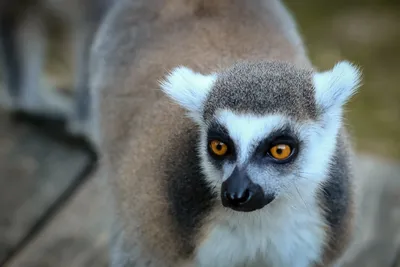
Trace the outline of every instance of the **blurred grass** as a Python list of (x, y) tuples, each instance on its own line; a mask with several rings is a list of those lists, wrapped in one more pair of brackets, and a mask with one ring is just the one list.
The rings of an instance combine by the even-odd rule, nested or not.
[(322, 70), (331, 68), (337, 61), (345, 59), (350, 60), (360, 66), (363, 72), (363, 86), (347, 107), (347, 122), (353, 135), (358, 150), (388, 157), (400, 159), (400, 22), (400, 1), (378, 0), (368, 0), (348, 1), (344, 0), (332, 1), (310, 0), (285, 0), (286, 4), (291, 10), (297, 20), (307, 46), (311, 58), (316, 67)]

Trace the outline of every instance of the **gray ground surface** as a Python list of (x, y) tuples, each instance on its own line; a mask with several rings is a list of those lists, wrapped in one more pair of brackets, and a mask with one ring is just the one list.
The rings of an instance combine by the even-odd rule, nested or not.
[[(42, 131), (31, 125), (11, 120), (10, 116), (0, 112), (0, 242), (0, 264), (10, 255), (41, 222), (51, 212), (56, 210), (56, 205), (73, 186), (79, 182), (80, 176), (90, 162), (90, 157), (82, 148), (72, 145), (68, 145), (63, 141), (47, 137)], [(56, 123), (53, 127), (59, 127)]]
[(84, 184), (77, 194), (39, 236), (6, 266), (22, 266), (27, 267), (52, 266), (97, 267), (108, 266), (107, 242), (109, 237), (108, 227), (110, 223), (110, 216), (107, 216), (108, 206), (107, 195), (107, 191), (105, 187), (105, 180), (101, 177), (94, 174), (88, 182)]

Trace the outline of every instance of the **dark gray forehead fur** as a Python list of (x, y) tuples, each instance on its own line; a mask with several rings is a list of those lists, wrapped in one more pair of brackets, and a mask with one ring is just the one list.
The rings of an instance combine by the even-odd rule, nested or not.
[(317, 112), (314, 95), (314, 87), (312, 83), (312, 77), (313, 71), (309, 69), (303, 69), (297, 68), (288, 63), (272, 61), (265, 61), (261, 62), (245, 62), (239, 63), (219, 74), (205, 104), (204, 113), (204, 118), (206, 121), (211, 119), (217, 109), (228, 109), (233, 111), (263, 115), (275, 113), (281, 113), (299, 120), (316, 119)]

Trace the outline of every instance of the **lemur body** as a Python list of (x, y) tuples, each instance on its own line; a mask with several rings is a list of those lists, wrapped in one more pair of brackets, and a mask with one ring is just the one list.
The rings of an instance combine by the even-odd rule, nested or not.
[[(101, 21), (107, 10), (111, 7), (113, 0), (20, 0), (16, 1), (8, 0), (1, 0), (0, 5), (0, 63), (6, 89), (8, 101), (4, 104), (13, 111), (21, 111), (52, 118), (66, 119), (69, 123), (69, 129), (77, 134), (86, 134), (86, 128), (90, 123), (90, 103), (88, 84), (88, 71), (89, 53), (93, 38)], [(71, 38), (66, 40), (72, 43), (72, 50), (74, 78), (72, 91), (74, 92), (73, 103), (69, 104), (61, 98), (52, 97), (41, 90), (44, 85), (41, 78), (43, 77), (46, 58), (48, 54), (49, 40), (59, 38), (48, 34), (49, 25), (55, 21), (60, 21), (64, 29), (70, 33)], [(58, 51), (59, 54), (71, 51)]]
[(92, 88), (97, 104), (99, 143), (103, 165), (113, 189), (116, 215), (115, 238), (112, 244), (112, 266), (219, 266), (266, 266), (281, 267), (332, 266), (337, 265), (352, 236), (353, 202), (350, 148), (341, 120), (342, 106), (356, 90), (360, 78), (357, 69), (347, 62), (338, 63), (331, 71), (319, 72), (313, 70), (293, 20), (281, 3), (274, 0), (209, 0), (199, 1), (172, 0), (168, 1), (122, 1), (111, 11), (98, 35), (92, 55)]

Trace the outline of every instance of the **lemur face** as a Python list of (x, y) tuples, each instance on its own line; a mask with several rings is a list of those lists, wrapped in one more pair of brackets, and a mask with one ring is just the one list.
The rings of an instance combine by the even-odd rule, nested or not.
[(262, 208), (291, 186), (304, 172), (301, 167), (304, 163), (303, 154), (303, 146), (307, 145), (307, 138), (304, 134), (305, 129), (299, 129), (296, 124), (286, 117), (279, 115), (261, 116), (253, 114), (244, 114), (236, 113), (230, 110), (218, 110), (201, 137), (201, 144), (200, 148), (203, 161), (203, 166), (207, 173), (207, 177), (215, 184), (219, 185), (223, 205), (238, 211), (251, 211)]
[(190, 117), (200, 126), (199, 150), (203, 170), (207, 178), (219, 191), (223, 205), (236, 211), (249, 212), (263, 208), (271, 202), (280, 198), (289, 198), (294, 194), (306, 194), (312, 192), (324, 181), (336, 144), (337, 135), (341, 126), (342, 106), (357, 89), (361, 75), (357, 69), (347, 62), (341, 62), (328, 72), (316, 73), (311, 70), (299, 69), (289, 64), (280, 62), (260, 62), (256, 63), (240, 63), (221, 73), (206, 75), (195, 73), (186, 68), (176, 68), (162, 85), (164, 92), (190, 112)]

